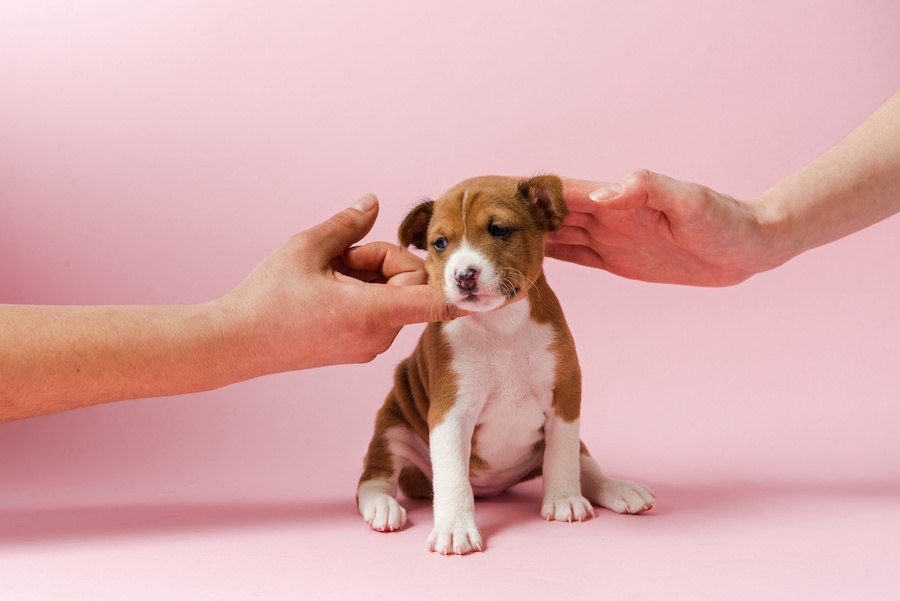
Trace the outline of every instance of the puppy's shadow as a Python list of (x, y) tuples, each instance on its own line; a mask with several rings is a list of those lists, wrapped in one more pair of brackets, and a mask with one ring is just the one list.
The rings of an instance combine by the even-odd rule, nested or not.
[[(533, 489), (524, 484), (493, 497), (476, 497), (475, 508), (478, 526), (486, 542), (493, 536), (507, 529), (512, 529), (523, 524), (540, 520), (540, 493), (538, 488)], [(403, 531), (419, 526), (427, 534), (433, 525), (432, 504), (431, 500), (411, 499), (405, 498), (399, 500), (407, 511), (407, 523)]]
[[(335, 522), (359, 523), (360, 528), (365, 528), (351, 499), (288, 502), (131, 504), (115, 505), (89, 505), (33, 508), (0, 508), (0, 548), (35, 544), (97, 539), (161, 536), (183, 532), (201, 533), (278, 526), (301, 526), (307, 523)], [(533, 494), (512, 491), (495, 498), (477, 500), (484, 534), (488, 537), (523, 521), (535, 519), (538, 500)], [(427, 535), (432, 525), (432, 505), (430, 501), (401, 499), (408, 512), (407, 530), (416, 526)]]
[[(628, 520), (659, 519), (658, 525), (706, 522), (756, 514), (770, 514), (773, 509), (810, 507), (822, 502), (851, 501), (862, 503), (900, 503), (900, 478), (877, 479), (804, 481), (755, 480), (735, 480), (729, 481), (712, 479), (707, 482), (679, 483), (656, 482), (651, 484), (657, 496), (655, 506), (651, 511), (638, 515), (621, 515), (602, 508), (594, 507), (598, 519), (608, 519), (607, 515)], [(493, 537), (507, 530), (526, 525), (541, 519), (539, 513), (541, 502), (540, 488), (530, 483), (515, 488), (496, 497), (476, 499), (476, 511), (479, 527), (488, 545)], [(421, 521), (430, 524), (430, 505), (421, 501), (416, 511)]]
[(488, 545), (490, 543), (490, 539), (507, 529), (511, 529), (529, 523), (534, 523), (541, 520), (540, 513), (541, 501), (540, 492), (530, 488), (520, 487), (505, 492), (495, 497), (476, 499), (476, 513), (481, 506), (482, 510), (479, 514), (479, 526)]
[(842, 479), (816, 481), (752, 480), (735, 480), (729, 481), (712, 479), (706, 483), (661, 483), (652, 485), (657, 497), (654, 509), (646, 515), (651, 516), (676, 518), (680, 523), (692, 522), (769, 512), (773, 509), (810, 507), (825, 501), (883, 502), (900, 503), (900, 478)]
[[(475, 508), (478, 526), (485, 540), (505, 530), (540, 519), (540, 488), (526, 483), (492, 497), (475, 497)], [(406, 529), (421, 523), (431, 528), (433, 518), (431, 501), (403, 499), (401, 502), (407, 510), (408, 518)]]

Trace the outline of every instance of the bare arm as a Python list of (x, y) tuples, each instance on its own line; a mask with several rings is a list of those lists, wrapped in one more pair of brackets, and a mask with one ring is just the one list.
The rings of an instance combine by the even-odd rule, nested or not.
[(807, 250), (830, 242), (869, 226), (900, 211), (900, 93), (899, 91), (842, 141), (819, 158), (775, 185), (758, 200), (774, 214), (772, 239), (783, 247), (779, 249), (785, 260)]
[(774, 186), (759, 198), (743, 201), (699, 185), (640, 170), (613, 184), (566, 179), (565, 192), (571, 212), (561, 229), (547, 238), (546, 253), (555, 258), (601, 268), (626, 277), (648, 281), (709, 286), (731, 285), (779, 265), (798, 254), (867, 227), (900, 211), (900, 93), (895, 94), (861, 125), (828, 152)]
[(206, 390), (255, 375), (249, 367), (242, 366), (234, 354), (239, 343), (238, 332), (232, 330), (216, 305), (211, 303), (197, 306), (110, 306), (106, 307), (0, 306), (0, 417), (2, 421), (47, 413), (114, 400)]
[(378, 211), (373, 196), (321, 224), (297, 235), (257, 266), (246, 280), (220, 299), (194, 306), (98, 306), (76, 307), (0, 305), (0, 422), (122, 399), (167, 395), (206, 390), (269, 373), (342, 363), (365, 362), (387, 349), (403, 324), (450, 318), (450, 310), (425, 282), (422, 260), (392, 244), (377, 242), (349, 249), (370, 230)]

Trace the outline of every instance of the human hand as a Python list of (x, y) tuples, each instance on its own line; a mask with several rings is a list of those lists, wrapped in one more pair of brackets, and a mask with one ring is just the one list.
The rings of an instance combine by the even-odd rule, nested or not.
[(550, 234), (545, 244), (546, 255), (554, 258), (603, 269), (624, 277), (646, 281), (704, 286), (725, 286), (738, 283), (761, 271), (777, 266), (787, 259), (773, 243), (770, 229), (775, 222), (768, 207), (761, 201), (741, 201), (700, 185), (676, 180), (645, 170), (638, 170), (617, 183), (609, 183), (564, 179), (564, 193), (570, 213), (559, 230)]
[(419, 322), (448, 320), (455, 316), (454, 310), (427, 285), (423, 260), (395, 244), (375, 242), (356, 247), (350, 246), (365, 236), (374, 224), (378, 211), (375, 196), (367, 195), (351, 208), (345, 209), (325, 222), (295, 235), (256, 267), (246, 280), (216, 303), (227, 325), (226, 330), (234, 333), (246, 360), (253, 363), (256, 375), (336, 364), (367, 362), (388, 348), (403, 325)]

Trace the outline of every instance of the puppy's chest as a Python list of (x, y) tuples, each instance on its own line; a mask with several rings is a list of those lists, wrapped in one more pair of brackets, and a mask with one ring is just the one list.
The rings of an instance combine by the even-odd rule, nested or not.
[[(485, 471), (493, 472), (523, 469), (533, 461), (536, 451), (535, 445), (543, 438), (542, 429), (546, 412), (551, 409), (557, 358), (551, 347), (556, 335), (550, 324), (540, 324), (521, 314), (527, 303), (521, 302), (490, 316), (501, 319), (487, 327), (477, 323), (461, 323), (447, 334), (453, 353), (453, 369), (457, 377), (458, 392), (456, 402), (478, 413), (473, 452), (484, 464)], [(516, 308), (516, 312), (502, 315)]]

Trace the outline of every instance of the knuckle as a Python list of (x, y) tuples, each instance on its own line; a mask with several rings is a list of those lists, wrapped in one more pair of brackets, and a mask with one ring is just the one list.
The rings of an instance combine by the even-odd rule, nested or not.
[(438, 311), (439, 321), (449, 321), (458, 317), (457, 311), (453, 305), (445, 303), (440, 306)]
[(385, 343), (384, 336), (379, 333), (372, 336), (360, 349), (361, 362), (367, 363), (373, 360), (387, 349), (389, 345)]
[(374, 241), (366, 243), (366, 246), (376, 249), (386, 255), (390, 254), (394, 252), (396, 248), (393, 244), (383, 241)]
[(374, 350), (376, 355), (379, 355), (387, 351), (391, 344), (391, 339), (384, 337), (379, 340), (376, 345)]
[(362, 351), (357, 355), (357, 359), (355, 362), (360, 364), (372, 362), (378, 355), (379, 353), (372, 351)]
[(656, 176), (655, 173), (645, 168), (641, 168), (634, 171), (629, 177), (630, 180), (642, 187), (647, 186), (653, 182)]

